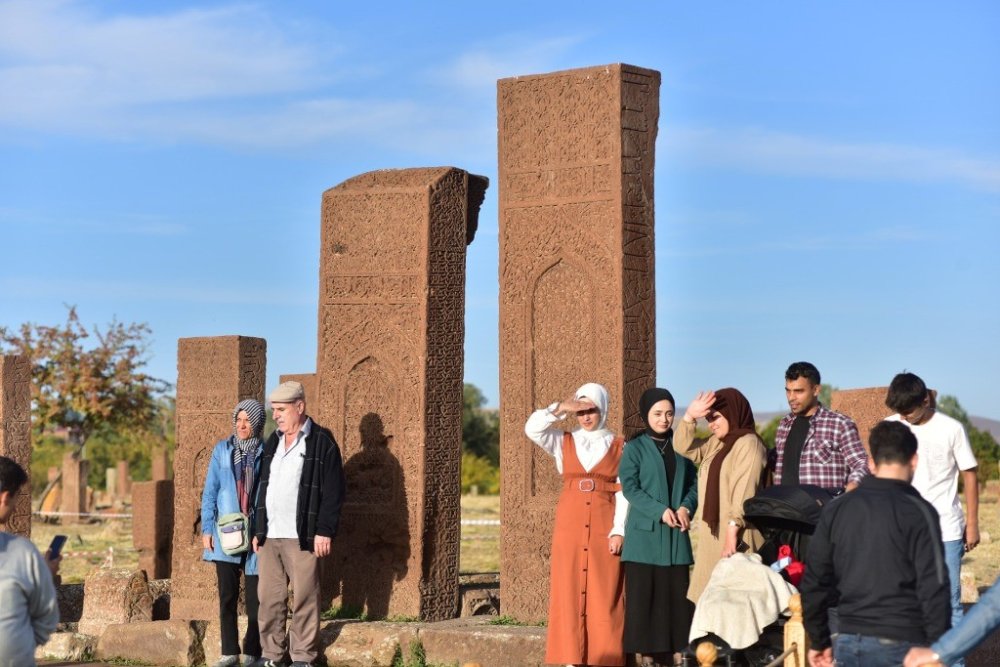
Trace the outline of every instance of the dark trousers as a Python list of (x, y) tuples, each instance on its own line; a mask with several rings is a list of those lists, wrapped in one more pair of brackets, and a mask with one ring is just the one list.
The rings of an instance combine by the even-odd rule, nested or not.
[[(238, 640), (237, 611), (240, 588), (240, 575), (243, 569), (240, 564), (215, 561), (219, 594), (219, 610), (221, 641), (221, 651), (223, 655), (237, 655), (241, 653)], [(258, 620), (259, 601), (258, 596), (258, 577), (254, 575), (245, 575), (245, 598), (248, 621), (247, 633), (244, 638), (242, 654), (257, 657), (261, 657), (261, 647)]]

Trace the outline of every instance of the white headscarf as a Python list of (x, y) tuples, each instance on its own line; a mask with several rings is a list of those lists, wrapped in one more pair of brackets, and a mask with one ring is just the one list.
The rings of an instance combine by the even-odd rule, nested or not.
[(604, 443), (607, 437), (613, 435), (610, 431), (604, 428), (606, 423), (609, 399), (608, 391), (601, 385), (596, 383), (586, 383), (575, 392), (575, 399), (586, 399), (592, 402), (599, 410), (600, 420), (598, 427), (592, 431), (587, 431), (582, 428), (578, 428), (575, 433), (576, 439), (586, 445), (599, 442)]

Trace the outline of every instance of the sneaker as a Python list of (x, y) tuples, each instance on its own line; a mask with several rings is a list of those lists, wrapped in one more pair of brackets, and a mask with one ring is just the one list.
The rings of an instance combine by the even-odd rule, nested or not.
[(260, 658), (256, 656), (245, 655), (241, 655), (239, 665), (242, 667), (251, 667)]
[(258, 658), (252, 664), (251, 662), (251, 667), (285, 667), (283, 662), (262, 658)]
[(224, 655), (211, 667), (236, 667), (240, 665), (240, 657), (237, 655)]
[(291, 667), (312, 667), (312, 663), (310, 662), (298, 661), (294, 661), (291, 665)]

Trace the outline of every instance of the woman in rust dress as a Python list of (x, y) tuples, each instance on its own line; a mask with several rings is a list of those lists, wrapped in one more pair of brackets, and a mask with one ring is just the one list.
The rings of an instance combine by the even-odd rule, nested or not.
[[(551, 664), (584, 665), (620, 667), (625, 664), (623, 645), (624, 608), (623, 599), (623, 573), (620, 560), (627, 504), (620, 490), (617, 470), (625, 440), (604, 428), (608, 404), (608, 393), (600, 384), (588, 383), (579, 388), (571, 398), (534, 412), (526, 422), (525, 433), (555, 459), (556, 467), (564, 479), (557, 507), (552, 546), (550, 599), (545, 662)], [(568, 433), (554, 427), (555, 422), (574, 414), (580, 428)]]

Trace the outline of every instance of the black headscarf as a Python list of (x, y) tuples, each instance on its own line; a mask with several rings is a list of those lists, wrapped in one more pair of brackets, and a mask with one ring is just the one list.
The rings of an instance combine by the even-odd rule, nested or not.
[(654, 405), (662, 400), (666, 400), (670, 402), (672, 406), (676, 406), (673, 395), (667, 389), (656, 387), (646, 390), (642, 395), (639, 402), (639, 410), (641, 419), (646, 426), (645, 433), (651, 437), (661, 441), (671, 435), (672, 428), (665, 433), (658, 433), (651, 428), (648, 421), (648, 416), (649, 412)]

